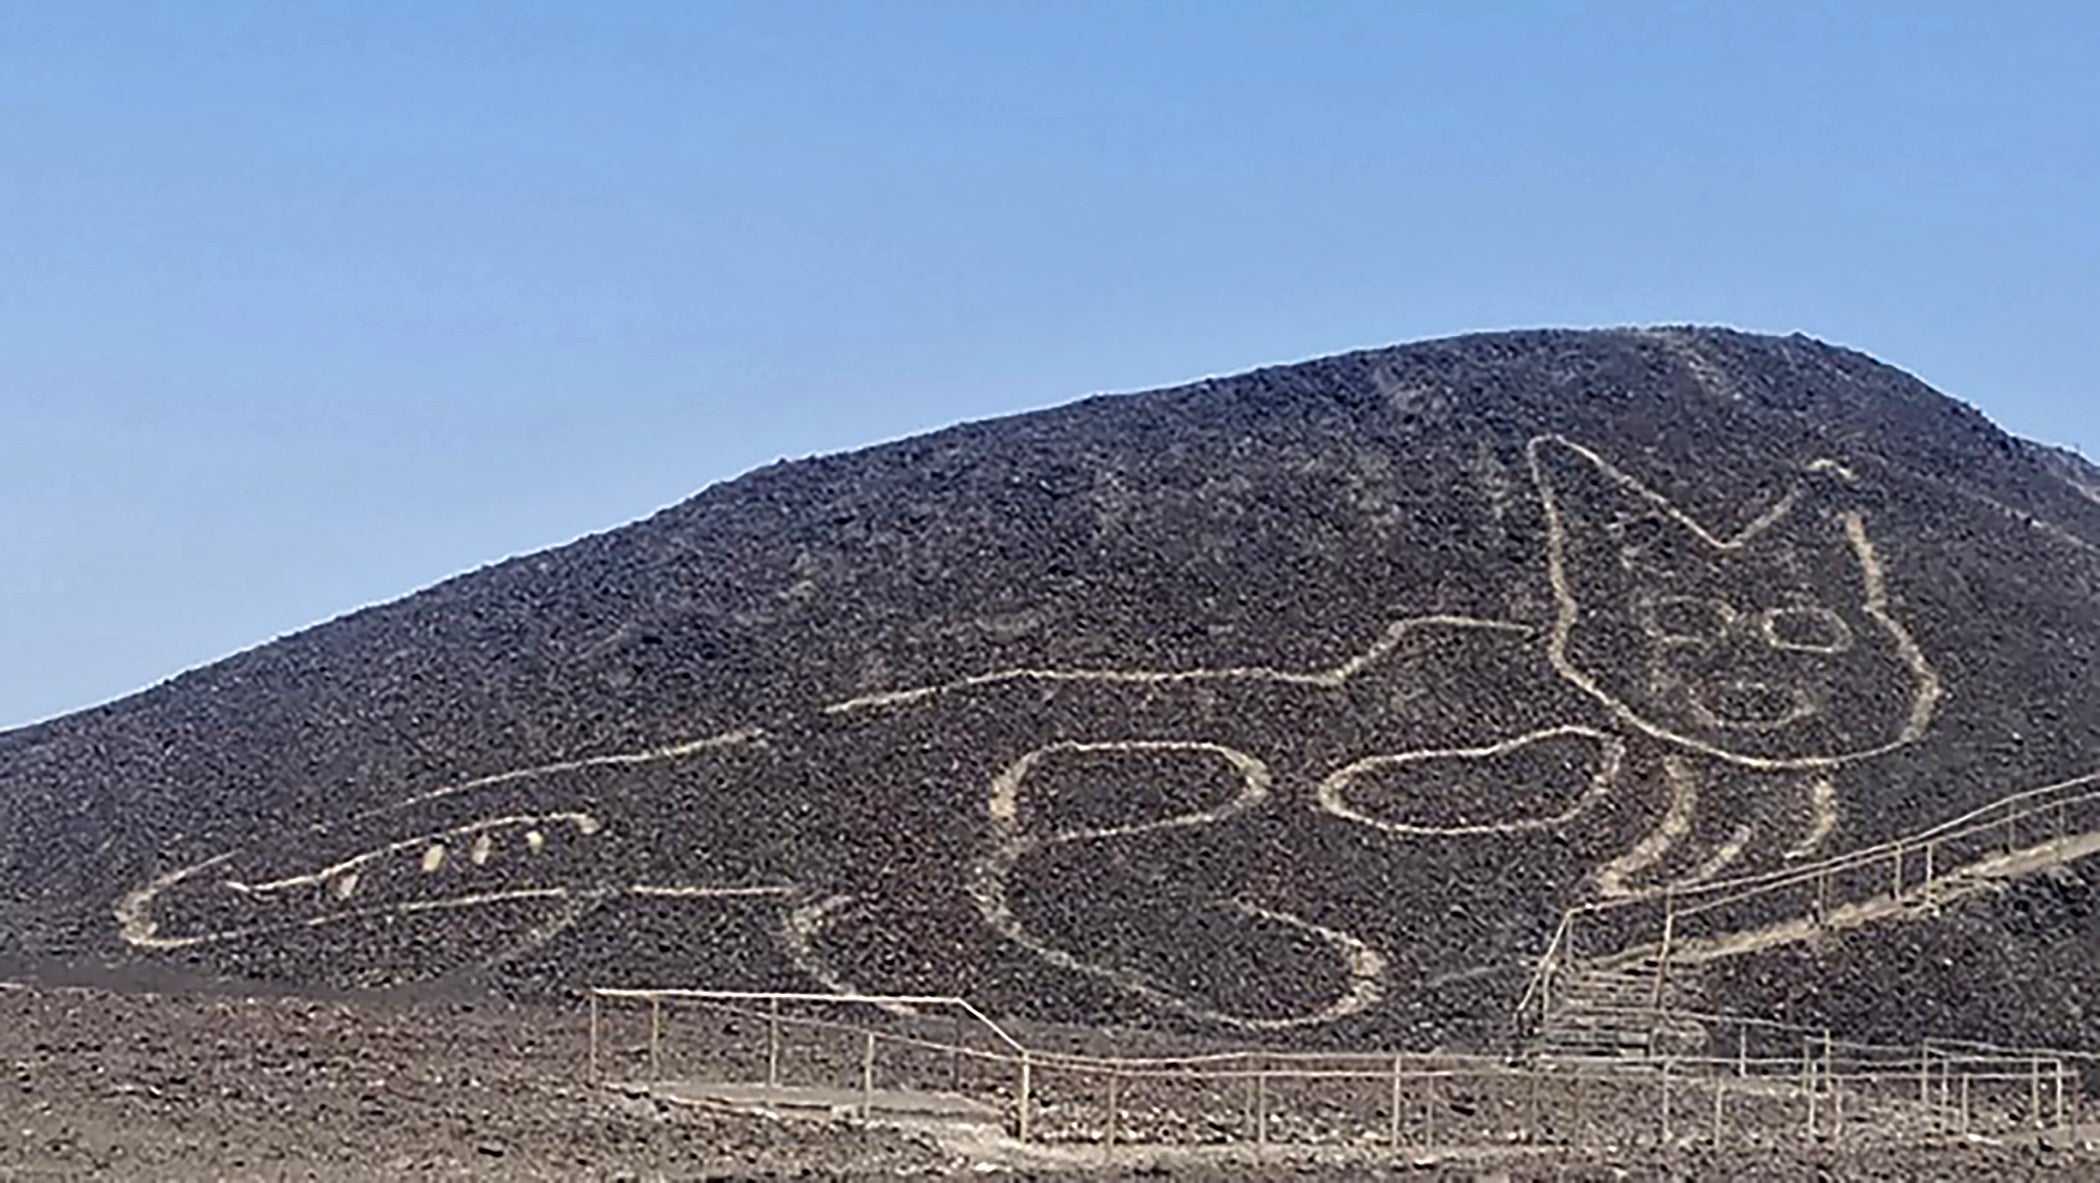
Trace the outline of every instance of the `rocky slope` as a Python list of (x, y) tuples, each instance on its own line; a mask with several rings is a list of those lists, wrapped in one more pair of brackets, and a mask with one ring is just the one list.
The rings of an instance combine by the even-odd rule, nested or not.
[[(106, 706), (0, 737), (0, 956), (319, 986), (481, 981), (518, 993), (603, 982), (960, 992), (992, 1008), (1053, 1018), (1118, 1018), (1275, 1039), (1467, 1044), (1502, 1030), (1532, 959), (1569, 903), (1812, 861), (1934, 824), (2013, 792), (2100, 771), (2100, 509), (2084, 462), (2018, 440), (1898, 370), (1806, 338), (1674, 330), (1492, 334), (1375, 350), (947, 430), (887, 446), (765, 468), (628, 527), (493, 567), (273, 643)], [(1971, 1007), (2018, 1008), (2025, 982), (1955, 970), (1945, 988), (1989, 993), (1942, 1016), (1958, 1035)], [(1951, 949), (2010, 918), (1965, 913)]]

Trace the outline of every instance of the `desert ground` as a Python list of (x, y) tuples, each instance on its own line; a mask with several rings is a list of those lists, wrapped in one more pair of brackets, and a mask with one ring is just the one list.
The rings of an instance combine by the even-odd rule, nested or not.
[[(772, 1176), (877, 1178), (974, 1173), (1016, 1177), (1381, 1177), (1478, 1180), (1807, 1179), (1999, 1180), (2100, 1177), (2100, 1155), (2053, 1146), (1979, 1139), (1897, 1148), (1797, 1144), (1723, 1150), (1689, 1144), (1572, 1150), (1550, 1146), (1422, 1147), (1403, 1153), (1121, 1147), (1110, 1158), (1097, 1147), (1019, 1149), (1005, 1138), (962, 1138), (842, 1117), (780, 1118), (666, 1103), (588, 1076), (588, 1021), (581, 1006), (521, 1004), (479, 997), (359, 998), (158, 991), (16, 980), (0, 988), (1, 1180), (119, 1179), (340, 1180), (369, 1178), (671, 1180)], [(633, 1025), (607, 1032), (607, 1059), (631, 1062), (641, 1053)], [(707, 1038), (710, 1027), (693, 1025), (686, 1038)]]

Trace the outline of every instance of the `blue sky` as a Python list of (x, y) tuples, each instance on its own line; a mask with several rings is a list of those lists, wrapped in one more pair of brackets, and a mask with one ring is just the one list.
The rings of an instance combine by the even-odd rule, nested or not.
[(2100, 451), (2088, 356), (2100, 282), (2100, 6), (2082, 4), (1538, 3), (617, 3), (97, 4), (0, 4), (0, 727), (80, 707), (445, 575), (619, 524), (774, 458), (853, 447), (953, 422), (1362, 346), (1499, 326), (1694, 321), (1813, 333), (1908, 367), (2020, 433)]

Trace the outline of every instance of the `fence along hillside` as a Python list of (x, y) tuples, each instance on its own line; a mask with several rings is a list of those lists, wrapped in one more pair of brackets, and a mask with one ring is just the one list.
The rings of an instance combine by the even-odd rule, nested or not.
[(1672, 976), (1704, 963), (1880, 922), (1915, 916), (1996, 883), (2056, 867), (2100, 852), (2100, 773), (2017, 793), (1939, 825), (1875, 846), (1793, 869), (1578, 905), (1566, 910), (1519, 1003), (1519, 1032), (1547, 1029), (1571, 997), (1592, 982), (1646, 973), (1653, 987), (1621, 1008), (1631, 1027), (1645, 1031), (1667, 1028), (1678, 981)]
[(1352, 1152), (1374, 1157), (1459, 1147), (1754, 1146), (1800, 1141), (1912, 1144), (1982, 1135), (2070, 1137), (2086, 1110), (2075, 1057), (2043, 1051), (1948, 1045), (1884, 1046), (1807, 1035), (1790, 1054), (1586, 1059), (1537, 1064), (1497, 1057), (1381, 1052), (1290, 1053), (1271, 1049), (1101, 1053), (1099, 1045), (1119, 1038), (1102, 1032), (1021, 1034), (962, 999), (688, 989), (605, 988), (589, 992), (590, 1055), (580, 1074), (599, 1084), (670, 1100), (861, 1120), (974, 1125), (1018, 1142), (1052, 1147), (1175, 1148), (1228, 1153)]

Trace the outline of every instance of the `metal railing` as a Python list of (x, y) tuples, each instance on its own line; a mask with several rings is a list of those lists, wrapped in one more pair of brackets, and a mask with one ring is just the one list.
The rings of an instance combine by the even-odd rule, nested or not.
[[(872, 1121), (885, 1091), (931, 1092), (969, 1100), (1022, 1142), (1118, 1147), (1165, 1146), (1258, 1152), (1308, 1147), (1381, 1154), (1466, 1145), (1764, 1145), (1801, 1138), (1900, 1141), (2074, 1126), (2084, 1107), (2078, 1077), (2062, 1054), (1941, 1045), (1900, 1048), (1805, 1036), (1776, 1024), (1755, 1056), (1746, 1037), (1734, 1057), (1586, 1058), (1533, 1066), (1495, 1057), (1376, 1052), (1301, 1053), (1245, 1049), (1137, 1056), (1055, 1050), (1029, 1043), (961, 998), (602, 988), (590, 992), (590, 1078), (763, 1083), (771, 1093), (816, 1088)], [(799, 1012), (806, 1009), (862, 1011), (886, 1005), (949, 1011), (948, 1017), (883, 1015), (880, 1026)], [(633, 1041), (614, 1039), (612, 1027), (624, 1018)], [(646, 1038), (634, 1030), (636, 1009), (646, 1009)]]
[(1876, 911), (1940, 904), (2014, 867), (2019, 857), (2054, 855), (2056, 860), (2100, 852), (2100, 772), (2009, 796), (1926, 830), (1809, 865), (1574, 906), (1566, 910), (1528, 980), (1517, 1007), (1519, 1030), (1528, 1028), (1534, 1015), (1542, 1024), (1552, 1013), (1555, 990), (1575, 967), (1654, 960), (1655, 1000), (1664, 1000), (1672, 960), (1709, 955), (1725, 940), (1786, 939), (1789, 925), (1815, 930), (1874, 918)]

